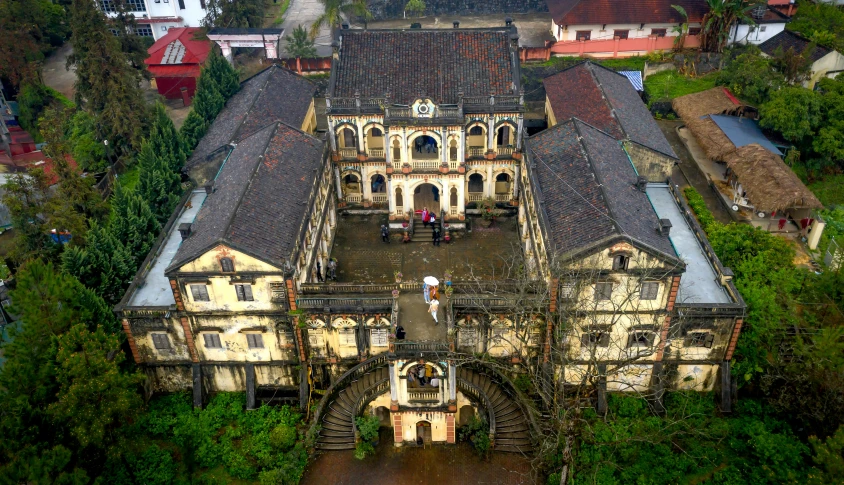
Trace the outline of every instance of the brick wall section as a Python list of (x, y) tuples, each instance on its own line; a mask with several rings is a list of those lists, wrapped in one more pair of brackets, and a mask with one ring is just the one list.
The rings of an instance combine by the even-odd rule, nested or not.
[(184, 305), (179, 288), (177, 280), (170, 280), (170, 285), (173, 293), (177, 308), (180, 312), (185, 310)]
[(671, 322), (671, 312), (673, 311), (676, 301), (679, 289), (680, 280), (681, 276), (674, 276), (672, 282), (669, 295), (666, 309), (669, 313), (665, 318), (660, 335), (660, 339), (654, 360), (656, 362), (661, 361), (663, 357), (665, 342), (667, 338)]
[(725, 361), (730, 361), (732, 357), (737, 344), (737, 341), (739, 337), (743, 323), (743, 320), (740, 318), (736, 320), (736, 321), (730, 341), (727, 350), (725, 357)]
[(288, 279), (285, 281), (287, 289), (289, 307), (292, 311), (297, 309), (296, 302), (296, 297), (294, 285), (292, 280)]
[(184, 331), (186, 343), (191, 357), (192, 362), (196, 363), (199, 362), (198, 355), (196, 350), (194, 338), (188, 321), (187, 317), (181, 317), (180, 319), (182, 327)]
[(293, 316), (292, 319), (293, 328), (296, 333), (296, 338), (298, 347), (299, 355), (299, 360), (303, 363), (307, 361), (306, 356), (306, 352), (304, 338), (303, 340), (304, 335), (302, 330), (299, 326), (299, 316)]
[(446, 417), (446, 425), (447, 439), (447, 443), (452, 444), (456, 443), (455, 434), (455, 418), (454, 414), (447, 414)]
[(132, 353), (133, 358), (135, 362), (139, 364), (142, 363), (142, 360), (130, 327), (130, 325), (127, 319), (123, 319), (122, 322), (123, 330), (127, 337), (128, 344)]
[(394, 443), (402, 443), (403, 439), (402, 417), (400, 413), (392, 413), (393, 422), (394, 438)]

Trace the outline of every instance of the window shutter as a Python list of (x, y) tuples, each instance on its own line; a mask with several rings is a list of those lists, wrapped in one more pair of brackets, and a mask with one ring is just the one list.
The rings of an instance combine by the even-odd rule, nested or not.
[(206, 348), (220, 348), (222, 347), (220, 338), (218, 334), (205, 333), (203, 336), (205, 343)]
[(354, 329), (339, 329), (339, 342), (341, 346), (353, 347), (357, 346)]
[(221, 267), (223, 272), (234, 272), (233, 261), (231, 258), (222, 258), (220, 259)]
[(243, 285), (244, 287), (244, 291), (245, 297), (247, 301), (253, 301), (253, 296), (252, 292), (251, 285)]
[(152, 338), (155, 349), (164, 350), (171, 348), (169, 340), (166, 334), (152, 334)]
[(714, 342), (714, 334), (710, 334), (708, 335), (707, 335), (704, 346), (707, 348), (711, 348)]
[(210, 300), (208, 292), (206, 285), (194, 284), (190, 285), (191, 293), (194, 301), (208, 301)]
[(388, 338), (387, 329), (371, 329), (371, 347), (384, 347), (388, 346)]
[(599, 342), (599, 346), (604, 347), (608, 347), (610, 335), (609, 332), (602, 332), (600, 335)]
[(248, 348), (264, 348), (263, 338), (261, 334), (246, 334), (247, 338)]
[(589, 333), (583, 333), (581, 337), (581, 347), (588, 347), (590, 342), (590, 337)]

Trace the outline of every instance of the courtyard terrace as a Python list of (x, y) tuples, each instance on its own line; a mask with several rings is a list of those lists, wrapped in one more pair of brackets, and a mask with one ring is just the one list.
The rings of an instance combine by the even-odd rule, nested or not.
[(340, 217), (331, 256), (338, 260), (337, 281), (341, 283), (380, 284), (394, 283), (394, 271), (401, 271), (404, 282), (420, 282), (426, 276), (432, 275), (440, 279), (446, 270), (450, 270), (455, 281), (471, 279), (493, 280), (506, 278), (508, 266), (512, 264), (519, 249), (519, 242), (516, 217), (500, 217), (489, 229), (470, 223), (471, 231), (452, 235), (452, 241), (448, 245), (443, 240), (438, 248), (429, 241), (401, 243), (402, 234), (393, 232), (390, 245), (381, 241), (380, 226), (388, 221), (385, 215), (346, 215)]

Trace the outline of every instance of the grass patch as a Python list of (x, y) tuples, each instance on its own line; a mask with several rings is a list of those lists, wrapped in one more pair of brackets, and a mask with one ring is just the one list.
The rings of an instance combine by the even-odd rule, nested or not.
[(715, 87), (718, 73), (714, 72), (702, 76), (694, 77), (688, 77), (675, 71), (663, 71), (647, 77), (644, 81), (645, 90), (648, 96), (649, 102), (659, 100), (670, 100), (682, 96), (706, 90)]
[[(274, 16), (274, 19), (271, 26), (279, 26), (283, 23), (285, 14), (289, 7), (291, 0), (283, 0), (281, 4), (278, 7), (277, 11)], [(271, 8), (272, 7), (279, 4), (271, 4)]]
[(825, 206), (844, 206), (844, 174), (839, 174), (835, 175), (826, 175), (821, 179), (812, 183), (808, 184), (808, 188), (812, 191)]
[(646, 58), (642, 56), (637, 56), (625, 58), (619, 58), (603, 59), (572, 56), (558, 56), (553, 57), (546, 61), (536, 63), (532, 62), (525, 64), (525, 67), (553, 67), (562, 70), (587, 60), (592, 62), (614, 70), (624, 70), (643, 71)]
[(140, 174), (139, 168), (136, 164), (124, 173), (118, 175), (117, 182), (127, 191), (133, 191), (138, 183)]

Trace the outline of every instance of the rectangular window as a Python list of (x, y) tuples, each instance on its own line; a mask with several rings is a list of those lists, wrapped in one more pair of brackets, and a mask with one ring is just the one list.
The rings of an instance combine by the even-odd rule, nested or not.
[(714, 335), (709, 332), (694, 332), (688, 334), (684, 342), (684, 346), (689, 347), (696, 347), (711, 348), (714, 342)]
[(238, 301), (254, 301), (251, 286), (250, 284), (236, 284), (235, 287), (236, 292)]
[(478, 341), (477, 330), (473, 328), (464, 328), (459, 330), (459, 345), (466, 347), (475, 347)]
[(355, 334), (355, 329), (351, 328), (352, 329), (339, 329), (338, 332), (339, 338), (339, 342), (340, 346), (351, 347), (355, 347), (357, 346)]
[(100, 3), (100, 7), (102, 11), (107, 13), (116, 12), (116, 7), (113, 0), (101, 0)]
[(688, 30), (688, 35), (692, 36), (696, 36), (700, 35), (701, 29), (700, 27), (690, 27)]
[(260, 334), (254, 333), (246, 334), (248, 347), (252, 349), (264, 348), (263, 336)]
[(308, 329), (308, 339), (311, 352), (313, 356), (324, 356), (325, 354), (324, 331), (321, 329)]
[(562, 299), (567, 300), (575, 298), (576, 294), (576, 283), (572, 282), (566, 282), (561, 285), (560, 291), (560, 295)]
[(621, 255), (617, 255), (613, 257), (613, 263), (612, 270), (627, 270), (630, 258), (627, 256)]
[(582, 334), (581, 339), (581, 347), (608, 347), (610, 335), (609, 332), (592, 331), (587, 333)]
[(142, 37), (153, 37), (153, 33), (151, 25), (139, 24), (135, 30), (135, 34)]
[(183, 10), (185, 9), (185, 5), (184, 0), (179, 0), (179, 7), (182, 11)]
[(628, 39), (629, 31), (630, 30), (614, 30), (614, 37), (621, 39)]
[(217, 349), (222, 348), (221, 341), (219, 334), (213, 333), (204, 333), (203, 336), (206, 349), (207, 348), (213, 348)]
[(667, 32), (667, 29), (663, 28), (661, 29), (652, 29), (651, 31), (651, 35), (654, 35), (658, 37), (665, 37)]
[(168, 337), (166, 333), (153, 333), (151, 335), (153, 343), (155, 349), (160, 350), (168, 350), (172, 348)]
[(537, 346), (541, 345), (542, 331), (541, 327), (533, 327), (530, 331), (528, 338), (528, 346)]
[(371, 341), (371, 347), (388, 347), (388, 333), (387, 329), (370, 329)]
[(576, 40), (581, 41), (586, 41), (590, 40), (591, 36), (591, 30), (589, 31), (576, 31)]
[(294, 340), (293, 333), (292, 329), (286, 326), (282, 326), (281, 322), (277, 328), (279, 342), (278, 342), (280, 346), (291, 346), (294, 344)]
[(612, 295), (613, 283), (611, 282), (602, 282), (595, 285), (595, 296), (596, 300), (610, 300)]
[(494, 346), (499, 346), (504, 345), (508, 330), (507, 328), (492, 328), (491, 343)]
[(194, 302), (195, 301), (210, 301), (209, 294), (207, 289), (207, 285), (201, 284), (193, 284), (189, 285)]
[(146, 6), (144, 0), (126, 0), (126, 4), (129, 10), (135, 12), (146, 12)]
[(649, 347), (653, 344), (654, 336), (653, 332), (644, 332), (638, 331), (630, 333), (628, 339), (628, 343), (627, 347)]
[(640, 300), (655, 300), (657, 297), (659, 286), (659, 282), (643, 282), (641, 287), (640, 294)]

